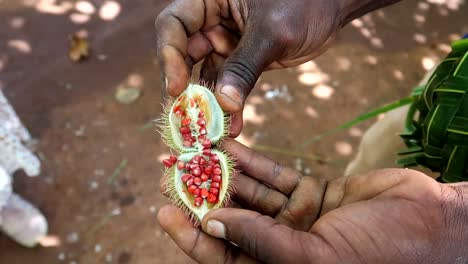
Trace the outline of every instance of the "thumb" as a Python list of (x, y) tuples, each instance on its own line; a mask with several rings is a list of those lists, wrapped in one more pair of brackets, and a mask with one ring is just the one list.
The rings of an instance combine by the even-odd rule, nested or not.
[[(322, 252), (321, 245), (326, 245), (319, 238), (315, 238), (312, 234), (296, 231), (284, 225), (279, 224), (272, 218), (249, 210), (226, 208), (212, 211), (205, 216), (202, 222), (202, 229), (210, 235), (219, 238), (225, 239), (235, 244), (242, 249), (249, 255), (265, 263), (320, 263), (320, 259), (311, 251)], [(309, 253), (304, 251), (310, 249)]]
[(240, 41), (238, 46), (226, 60), (218, 75), (216, 90), (216, 96), (218, 101), (223, 109), (228, 112), (233, 113), (241, 112), (243, 108), (245, 100), (253, 88), (259, 77), (266, 67), (271, 64), (279, 53), (279, 45), (274, 45), (272, 38), (263, 33), (257, 32), (255, 33), (247, 28), (245, 34)]

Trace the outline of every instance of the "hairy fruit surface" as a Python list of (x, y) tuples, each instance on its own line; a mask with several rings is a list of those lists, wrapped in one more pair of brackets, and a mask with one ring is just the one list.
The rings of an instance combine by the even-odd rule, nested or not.
[(224, 207), (229, 200), (231, 186), (232, 162), (227, 154), (217, 149), (217, 145), (227, 133), (227, 117), (217, 102), (211, 90), (201, 85), (190, 84), (180, 96), (166, 105), (164, 115), (160, 123), (162, 137), (166, 144), (179, 154), (178, 156), (173, 155), (162, 161), (166, 169), (166, 191), (169, 197), (177, 206), (181, 208), (196, 222), (200, 222), (205, 214), (213, 209)]

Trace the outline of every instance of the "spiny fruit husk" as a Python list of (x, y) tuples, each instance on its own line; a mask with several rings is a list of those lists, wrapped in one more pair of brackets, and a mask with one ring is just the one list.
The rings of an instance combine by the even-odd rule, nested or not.
[[(209, 138), (214, 145), (227, 135), (228, 117), (223, 111), (217, 102), (215, 97), (211, 90), (203, 86), (195, 84), (189, 84), (188, 88), (174, 101), (171, 100), (165, 108), (162, 124), (162, 134), (164, 142), (173, 149), (179, 152), (189, 152), (202, 151), (203, 147), (201, 143), (198, 139), (201, 133), (200, 126), (197, 122), (200, 118), (201, 111), (206, 124), (206, 138)], [(189, 127), (191, 136), (193, 136), (192, 140), (184, 139), (181, 129), (182, 127), (186, 128)], [(185, 126), (181, 125), (184, 118), (190, 118), (190, 126)], [(187, 144), (188, 140), (192, 143)]]
[[(196, 222), (201, 221), (206, 213), (211, 210), (224, 207), (229, 200), (230, 196), (231, 186), (230, 187), (232, 166), (231, 162), (227, 155), (214, 149), (212, 153), (218, 156), (221, 172), (220, 176), (221, 180), (212, 172), (205, 180), (201, 176), (206, 173), (200, 172), (200, 176), (196, 176), (184, 167), (181, 171), (177, 166), (173, 166), (167, 171), (168, 175), (166, 185), (167, 191), (171, 200), (175, 202), (176, 206), (181, 208)], [(185, 164), (196, 156), (204, 157), (195, 152), (181, 154), (177, 159)], [(201, 205), (196, 206), (197, 198), (202, 200)], [(203, 189), (208, 194), (203, 198)], [(188, 175), (193, 175), (189, 179), (183, 177)], [(196, 187), (195, 191), (190, 191), (191, 187)], [(208, 199), (215, 196), (215, 201)], [(196, 182), (197, 177), (202, 183)], [(196, 194), (193, 192), (200, 192)]]
[(166, 105), (164, 115), (160, 122), (163, 138), (166, 144), (179, 153), (178, 157), (173, 155), (162, 162), (167, 168), (165, 175), (167, 176), (166, 191), (170, 199), (188, 215), (197, 224), (203, 219), (204, 215), (211, 210), (223, 207), (228, 203), (231, 190), (231, 176), (233, 172), (232, 162), (227, 154), (216, 149), (216, 145), (227, 133), (227, 115), (223, 112), (211, 90), (201, 85), (190, 84), (186, 90), (177, 98)]

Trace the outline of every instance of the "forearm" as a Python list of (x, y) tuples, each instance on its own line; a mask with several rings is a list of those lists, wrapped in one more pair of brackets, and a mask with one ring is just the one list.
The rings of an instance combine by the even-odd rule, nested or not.
[(343, 26), (353, 20), (379, 8), (384, 7), (398, 2), (401, 0), (338, 0), (340, 3), (343, 16), (342, 24)]

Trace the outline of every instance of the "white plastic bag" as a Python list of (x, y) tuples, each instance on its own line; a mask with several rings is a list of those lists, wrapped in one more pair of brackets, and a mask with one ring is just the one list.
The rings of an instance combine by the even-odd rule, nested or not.
[(36, 176), (40, 174), (40, 161), (27, 146), (31, 141), (31, 137), (27, 130), (21, 123), (15, 112), (0, 89), (0, 229), (7, 234), (13, 239), (24, 246), (31, 247), (37, 244), (47, 234), (47, 221), (37, 208), (13, 192), (12, 187), (12, 174), (18, 170), (24, 170), (28, 176)]

